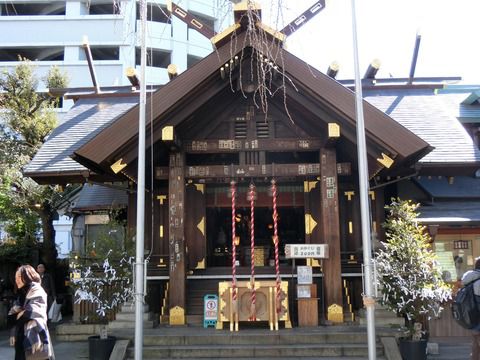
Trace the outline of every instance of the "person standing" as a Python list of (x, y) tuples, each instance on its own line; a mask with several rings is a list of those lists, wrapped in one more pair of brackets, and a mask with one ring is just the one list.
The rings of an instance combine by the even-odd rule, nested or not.
[(50, 308), (51, 306), (56, 297), (55, 285), (52, 276), (48, 273), (46, 273), (46, 269), (44, 264), (40, 263), (37, 267), (37, 271), (40, 276), (41, 280), (41, 285), (45, 291), (47, 295), (47, 315)]
[(12, 333), (10, 339), (10, 344), (15, 347), (15, 360), (27, 360), (31, 359), (46, 360), (50, 360), (54, 359), (53, 348), (47, 325), (47, 295), (40, 283), (41, 277), (31, 265), (22, 265), (17, 270), (15, 274), (15, 282), (19, 296), (9, 312), (9, 320), (13, 324)]
[[(473, 287), (477, 306), (480, 310), (480, 281), (478, 281), (480, 278), (480, 257), (475, 258), (475, 268), (464, 273), (461, 280), (463, 287), (473, 282)], [(480, 324), (476, 324), (478, 325), (472, 329), (472, 347), (471, 360), (480, 360)]]

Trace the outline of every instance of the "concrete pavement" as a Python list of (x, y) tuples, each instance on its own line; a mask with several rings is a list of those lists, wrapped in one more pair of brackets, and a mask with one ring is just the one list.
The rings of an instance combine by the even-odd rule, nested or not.
[[(469, 358), (471, 346), (471, 339), (468, 337), (453, 337), (451, 338), (432, 338), (430, 342), (436, 342), (439, 346), (439, 355), (434, 355), (432, 354), (428, 356), (428, 360), (468, 360)], [(88, 359), (88, 342), (84, 341), (72, 342), (57, 342), (54, 335), (53, 338), (53, 342), (55, 354), (57, 360), (84, 360)], [(0, 331), (0, 360), (14, 360), (14, 349), (9, 346), (9, 331)]]
[(428, 360), (470, 360), (471, 344), (471, 337), (440, 337), (438, 338), (431, 338), (430, 341), (439, 344), (439, 354), (431, 355), (428, 356)]
[[(53, 344), (56, 360), (83, 360), (88, 359), (88, 342), (84, 341), (76, 342), (58, 342), (55, 340), (55, 336), (53, 336)], [(9, 344), (9, 331), (0, 331), (0, 360), (14, 360), (14, 349)]]

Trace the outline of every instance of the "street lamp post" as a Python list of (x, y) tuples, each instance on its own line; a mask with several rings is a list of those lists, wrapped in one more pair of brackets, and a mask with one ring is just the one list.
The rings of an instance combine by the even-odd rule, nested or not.
[(145, 0), (140, 0), (139, 5), (140, 5), (141, 41), (140, 95), (139, 106), (139, 116), (138, 147), (137, 200), (136, 231), (136, 248), (135, 271), (135, 329), (134, 360), (142, 360), (143, 356), (143, 318), (144, 296), (144, 226), (145, 204), (145, 134), (146, 90), (146, 78), (145, 74), (146, 60), (146, 23), (147, 9)]
[(364, 122), (363, 104), (362, 85), (360, 77), (356, 17), (355, 4), (355, 0), (351, 0), (352, 14), (353, 49), (354, 55), (356, 113), (358, 164), (361, 219), (361, 229), (363, 249), (364, 279), (364, 293), (363, 297), (367, 315), (368, 356), (369, 360), (376, 360), (375, 320), (375, 306), (373, 280), (373, 271), (372, 267), (371, 250), (370, 213), (368, 199), (369, 186), (368, 177), (368, 170)]

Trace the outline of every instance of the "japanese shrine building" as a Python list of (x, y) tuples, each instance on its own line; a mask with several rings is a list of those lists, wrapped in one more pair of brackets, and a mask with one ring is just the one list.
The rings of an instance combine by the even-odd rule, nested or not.
[[(152, 308), (159, 308), (164, 298), (169, 299), (159, 312), (169, 315), (171, 324), (187, 324), (194, 307), (189, 303), (192, 294), (203, 288), (203, 294), (218, 290), (219, 282), (232, 281), (232, 240), (236, 249), (237, 279), (249, 279), (252, 273), (251, 258), (254, 253), (255, 276), (258, 281), (275, 281), (277, 267), (282, 280), (289, 281), (288, 294), (291, 312), (294, 305), (295, 282), (292, 278), (292, 262), (284, 257), (284, 244), (328, 244), (328, 258), (321, 262), (311, 259), (296, 262), (313, 266), (315, 283), (325, 302), (319, 312), (327, 316), (332, 309), (340, 310), (341, 316), (360, 308), (362, 241), (360, 233), (355, 106), (355, 95), (349, 87), (316, 70), (284, 49), (280, 38), (265, 32), (266, 41), (255, 41), (246, 30), (246, 25), (240, 22), (215, 40), (216, 51), (162, 87), (147, 95), (147, 116), (145, 246), (149, 259), (148, 281)], [(478, 100), (468, 96), (474, 91), (467, 89), (458, 92), (438, 91), (444, 85), (412, 84), (365, 85), (364, 113), (370, 185), (372, 231), (379, 240), (383, 239), (384, 206), (393, 195), (420, 200), (429, 216), (425, 221), (437, 241), (443, 233), (444, 249), (461, 234), (470, 242), (470, 257), (480, 255), (479, 181), (480, 151), (451, 109), (459, 109), (474, 125), (480, 112)], [(135, 225), (135, 185), (137, 174), (139, 97), (137, 90), (104, 88), (100, 94), (77, 91), (64, 94), (76, 100), (74, 106), (24, 171), (40, 184), (90, 183), (99, 184), (121, 184), (128, 193), (128, 216), (130, 231)], [(455, 211), (455, 205), (467, 211), (462, 222), (444, 221), (444, 211)], [(273, 237), (277, 228), (279, 257), (276, 261)], [(460, 184), (465, 184), (471, 190), (460, 197)], [(255, 247), (250, 246), (253, 222)], [(470, 98), (471, 103), (460, 105), (462, 98)], [(276, 197), (272, 195), (272, 180), (275, 184)], [(274, 207), (278, 212), (276, 222), (273, 217)]]

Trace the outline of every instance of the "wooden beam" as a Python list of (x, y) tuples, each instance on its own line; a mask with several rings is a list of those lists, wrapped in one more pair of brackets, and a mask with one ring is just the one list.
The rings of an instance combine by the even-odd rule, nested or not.
[(319, 139), (277, 139), (265, 139), (247, 140), (231, 139), (205, 140), (185, 141), (184, 144), (185, 151), (188, 153), (231, 153), (241, 151), (247, 151), (251, 150), (260, 151), (275, 151), (280, 152), (303, 151), (319, 151), (323, 141)]
[(93, 85), (95, 89), (95, 93), (99, 94), (101, 91), (100, 86), (98, 82), (93, 62), (93, 59), (87, 36), (85, 35), (83, 39), (83, 46), (87, 60), (90, 74)]
[(341, 131), (340, 126), (338, 123), (334, 123), (330, 122), (329, 124), (328, 122), (328, 139), (325, 145), (325, 147), (334, 147), (340, 138), (340, 133)]
[[(325, 287), (325, 297), (327, 312), (327, 318), (333, 321), (339, 322), (343, 322), (343, 308), (342, 285), (341, 273), (340, 234), (339, 208), (338, 197), (338, 186), (336, 166), (336, 150), (331, 148), (325, 148), (320, 151), (321, 179), (320, 197), (321, 207), (321, 221), (322, 237), (329, 249), (329, 257), (323, 262)], [(342, 317), (340, 321), (339, 311), (341, 310)]]
[(291, 35), (293, 33), (299, 29), (299, 28), (305, 24), (319, 12), (325, 8), (325, 0), (320, 0), (322, 1), (318, 1), (282, 29), (281, 32), (287, 36)]
[[(183, 120), (195, 112), (209, 99), (213, 98), (225, 88), (229, 83), (217, 82), (213, 81), (213, 86), (206, 86), (207, 90), (192, 93), (181, 101), (174, 111), (169, 111), (164, 114), (161, 119), (154, 119), (154, 124), (153, 143), (155, 143), (162, 138), (162, 128), (168, 125), (173, 125), (174, 127)], [(138, 156), (138, 138), (136, 134), (134, 138), (130, 139), (128, 143), (121, 149), (111, 155), (123, 158), (125, 162), (129, 163), (135, 160)], [(146, 118), (151, 119), (150, 108), (150, 102), (153, 97), (147, 97), (147, 111)], [(150, 139), (150, 133), (151, 127), (149, 121), (147, 121), (146, 138)], [(132, 115), (132, 120), (136, 120), (137, 113)], [(150, 141), (146, 145), (146, 150), (148, 150), (150, 146)], [(191, 101), (192, 97), (195, 101)]]
[(215, 36), (215, 32), (209, 27), (205, 24), (203, 24), (201, 20), (195, 17), (185, 10), (173, 2), (169, 1), (167, 8), (171, 13), (171, 14), (175, 16), (197, 31), (208, 39), (210, 39)]
[[(308, 176), (318, 176), (320, 173), (320, 165), (317, 163), (305, 163), (301, 164), (280, 164), (258, 165), (220, 165), (198, 166), (187, 166), (185, 169), (185, 179), (191, 179), (227, 178), (256, 177), (274, 176), (277, 177)], [(155, 167), (155, 180), (166, 179), (166, 167)]]
[(161, 133), (162, 141), (172, 150), (177, 150), (180, 148), (181, 144), (176, 135), (175, 129), (172, 125), (168, 125), (164, 127), (163, 126)]
[[(237, 178), (246, 177), (286, 177), (288, 178), (300, 176), (300, 177), (309, 176), (315, 177), (320, 175), (321, 167), (319, 163), (300, 163), (296, 164), (278, 164), (256, 165), (219, 165), (197, 166), (185, 166), (185, 178), (188, 180), (202, 179), (200, 180), (211, 179)], [(336, 167), (337, 174), (341, 176), (347, 176), (351, 175), (351, 163), (339, 163)], [(164, 180), (169, 178), (169, 168), (156, 166), (155, 169), (155, 180)]]
[(170, 325), (185, 325), (186, 307), (186, 263), (185, 258), (186, 254), (185, 249), (185, 182), (184, 165), (185, 161), (184, 154), (180, 153), (174, 153), (170, 155), (169, 176), (169, 193), (168, 197), (169, 201), (169, 275), (170, 279), (169, 308), (169, 317)]

